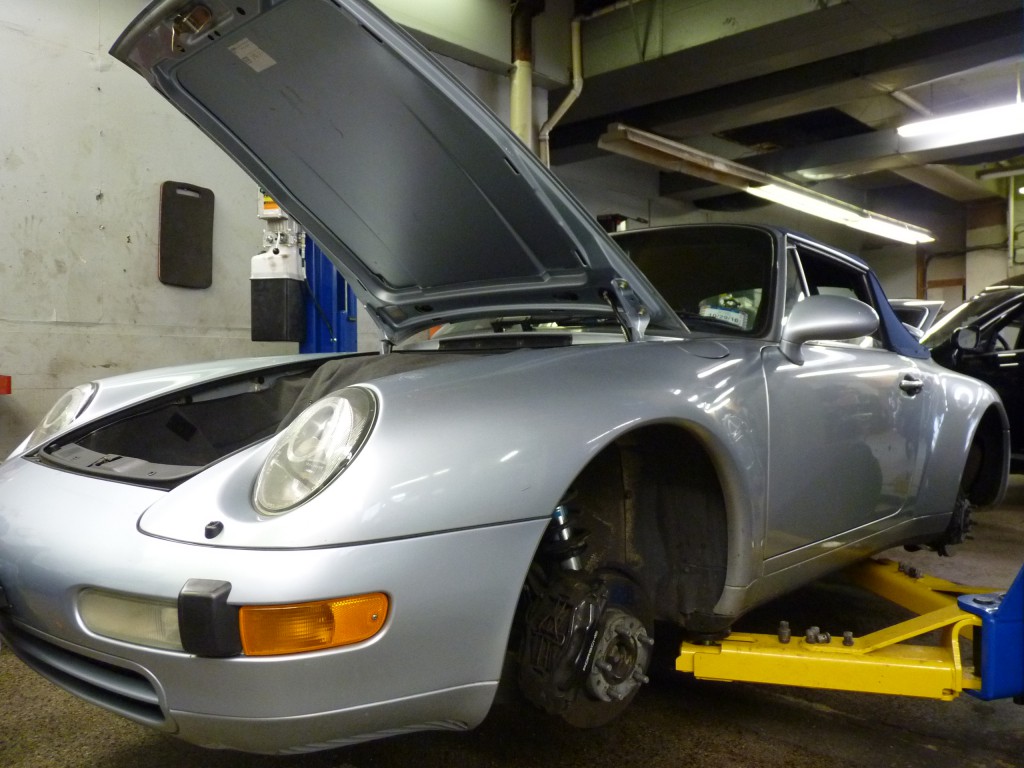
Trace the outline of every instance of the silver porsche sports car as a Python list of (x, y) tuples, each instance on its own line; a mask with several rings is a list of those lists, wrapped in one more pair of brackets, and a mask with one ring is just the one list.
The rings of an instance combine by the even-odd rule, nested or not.
[(998, 502), (1005, 486), (1009, 434), (1002, 405), (989, 386), (937, 366), (894, 315), (874, 275), (862, 261), (797, 234), (759, 226), (716, 225), (638, 230), (611, 239), (520, 142), (416, 42), (361, 0), (161, 0), (140, 15), (112, 50), (221, 145), (310, 232), (356, 289), (381, 330), (380, 353), (240, 360), (164, 369), (87, 383), (68, 393), (0, 469), (0, 636), (24, 662), (63, 688), (116, 713), (198, 744), (261, 752), (314, 750), (417, 729), (465, 729), (483, 720), (505, 669), (532, 703), (575, 725), (599, 725), (619, 713), (641, 688), (665, 626), (714, 642), (749, 608), (835, 569), (901, 542), (941, 549), (962, 539), (972, 506)]

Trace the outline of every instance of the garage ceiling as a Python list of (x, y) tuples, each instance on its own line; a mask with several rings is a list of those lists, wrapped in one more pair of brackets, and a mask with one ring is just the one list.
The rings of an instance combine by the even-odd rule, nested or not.
[[(895, 127), (917, 120), (1017, 101), (1024, 50), (1024, 5), (1021, 0), (698, 0), (635, 0), (615, 3), (577, 0), (576, 11), (586, 17), (582, 25), (584, 78), (583, 92), (551, 137), (553, 166), (599, 161), (609, 156), (596, 144), (611, 123), (625, 123), (898, 218), (926, 209), (949, 217), (1005, 196), (1008, 182), (999, 176), (1019, 167), (1024, 174), (1024, 124), (1015, 136), (958, 146), (914, 146), (898, 140)], [(730, 210), (755, 205), (756, 198), (677, 173), (660, 173), (657, 195), (709, 209)], [(566, 89), (551, 92), (549, 108), (554, 109), (566, 94)]]

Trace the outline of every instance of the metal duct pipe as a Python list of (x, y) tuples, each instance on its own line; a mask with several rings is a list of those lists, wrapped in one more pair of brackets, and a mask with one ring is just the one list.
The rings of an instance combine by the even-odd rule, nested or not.
[(570, 91), (545, 123), (541, 127), (538, 138), (540, 158), (545, 166), (550, 168), (550, 133), (579, 96), (583, 86), (581, 43), (581, 19), (577, 17), (571, 21), (571, 46), (572, 86)]
[(534, 16), (544, 10), (544, 0), (518, 0), (513, 4), (512, 17), (512, 55), (510, 122), (512, 131), (532, 149), (536, 150), (536, 141), (532, 105), (533, 94), (532, 61), (533, 56), (532, 43), (532, 23)]

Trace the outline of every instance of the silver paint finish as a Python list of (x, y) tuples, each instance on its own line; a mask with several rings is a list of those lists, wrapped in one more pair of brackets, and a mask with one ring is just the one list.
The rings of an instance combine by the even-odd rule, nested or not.
[(66, 432), (79, 424), (88, 422), (138, 403), (178, 392), (200, 384), (279, 366), (307, 364), (317, 359), (327, 359), (335, 355), (289, 355), (243, 358), (186, 364), (119, 375), (96, 380), (97, 391), (77, 419), (62, 432)]
[[(197, 743), (261, 751), (302, 750), (421, 727), (471, 727), (483, 717), (496, 688), (524, 578), (552, 513), (580, 473), (607, 447), (649, 427), (679, 429), (706, 452), (724, 496), (727, 547), (725, 585), (714, 609), (725, 621), (826, 571), (903, 541), (932, 539), (946, 527), (975, 431), (993, 414), (1006, 443), (1006, 416), (990, 387), (939, 368), (929, 360), (842, 341), (867, 332), (880, 320), (869, 306), (816, 295), (795, 304), (785, 246), (795, 243), (871, 281), (858, 259), (767, 227), (765, 262), (775, 283), (752, 286), (769, 310), (763, 330), (718, 328), (697, 312), (705, 332), (692, 334), (617, 247), (508, 132), (412, 41), (357, 0), (293, 0), (244, 6), (211, 1), (220, 34), (184, 35), (184, 55), (170, 55), (168, 20), (189, 1), (156, 4), (115, 48), (273, 192), (334, 255), (394, 339), (436, 322), (567, 311), (592, 321), (614, 317), (606, 292), (625, 278), (635, 296), (624, 310), (633, 343), (611, 334), (578, 332), (579, 345), (529, 348), (576, 332), (465, 337), (469, 345), (525, 346), (360, 381), (380, 398), (377, 424), (356, 459), (320, 493), (287, 514), (264, 518), (251, 505), (252, 485), (271, 444), (260, 441), (210, 464), (168, 492), (47, 466), (30, 455), (0, 465), (0, 580), (12, 607), (0, 613), (0, 634), (15, 646), (26, 635), (149, 680), (169, 728)], [(90, 587), (173, 601), (189, 578), (231, 582), (230, 605), (292, 603), (382, 591), (392, 600), (386, 627), (371, 640), (345, 648), (279, 657), (200, 658), (96, 637), (78, 619), (76, 595)], [(155, 398), (188, 396), (188, 387), (299, 358), (192, 366), (106, 380), (76, 428)], [(299, 153), (274, 143), (284, 136), (251, 119), (251, 94), (275, 92)], [(411, 172), (382, 168), (368, 149), (389, 141)], [(911, 342), (904, 329), (886, 327), (877, 338)], [(219, 536), (205, 538), (211, 521), (224, 525)], [(345, 152), (325, 148), (318, 140), (340, 141)]]
[[(729, 366), (690, 355), (686, 343), (665, 341), (640, 344), (614, 343), (493, 355), (379, 379), (371, 384), (379, 394), (380, 410), (375, 428), (357, 460), (325, 490), (292, 512), (273, 518), (256, 515), (250, 503), (252, 481), (269, 447), (255, 446), (204, 471), (152, 505), (139, 523), (146, 533), (202, 545), (230, 547), (302, 547), (376, 540), (518, 520), (548, 518), (577, 472), (612, 441), (646, 423), (676, 422), (716, 440), (723, 420), (730, 422), (730, 446), (717, 447), (725, 462), (756, 463), (766, 449), (764, 437), (745, 424), (765, 424), (763, 393), (758, 383), (759, 343), (737, 343)], [(205, 540), (204, 527), (212, 518), (225, 521), (224, 532), (213, 541)], [(739, 407), (722, 410), (722, 392), (742, 387)], [(630, 381), (628, 396), (607, 381)], [(576, 382), (572, 388), (550, 386), (555, 380)], [(471, 429), (458, 413), (470, 416)]]
[[(357, 460), (318, 496), (288, 514), (266, 519), (250, 505), (252, 483), (270, 442), (230, 455), (169, 492), (63, 472), (18, 458), (0, 467), (0, 580), (13, 604), (13, 622), (82, 654), (140, 671), (160, 692), (160, 707), (185, 739), (264, 751), (360, 737), (365, 707), (375, 712), (373, 731), (421, 726), (449, 719), (472, 724), (483, 717), (500, 672), (521, 583), (554, 508), (583, 467), (609, 443), (649, 424), (671, 424), (692, 433), (705, 447), (722, 479), (728, 518), (727, 584), (716, 610), (728, 616), (911, 534), (926, 538), (943, 530), (956, 488), (945, 479), (960, 472), (973, 424), (995, 402), (987, 387), (920, 362), (835, 341), (806, 344), (804, 366), (794, 365), (764, 341), (721, 337), (711, 346), (682, 341), (617, 342), (486, 355), (366, 382), (380, 397), (379, 423)], [(76, 617), (75, 596), (87, 586), (173, 600), (190, 577), (229, 581), (231, 604), (298, 602), (382, 590), (394, 604), (384, 632), (366, 643), (334, 651), (266, 659), (202, 659), (91, 636)], [(900, 390), (901, 379), (913, 372), (925, 386), (912, 396)], [(222, 535), (206, 540), (204, 526), (214, 520), (225, 523)], [(272, 725), (253, 738), (240, 723)], [(879, 477), (878, 488), (859, 487), (866, 474)]]
[[(512, 523), (350, 547), (264, 551), (187, 546), (139, 533), (135, 525), (139, 512), (163, 493), (110, 483), (92, 511), (79, 515), (97, 481), (21, 462), (13, 471), (4, 468), (3, 535), (0, 539), (0, 581), (12, 596), (13, 616), (4, 614), (0, 631), (11, 622), (71, 651), (140, 672), (157, 686), (161, 708), (183, 737), (195, 741), (189, 722), (201, 732), (210, 725), (200, 723), (209, 712), (240, 721), (219, 736), (237, 748), (277, 749), (295, 745), (296, 734), (312, 729), (304, 738), (320, 741), (344, 733), (355, 737), (365, 725), (361, 712), (370, 706), (386, 713), (393, 705), (408, 719), (390, 725), (413, 725), (442, 718), (431, 698), (450, 699), (449, 689), (465, 689), (471, 693), (448, 716), (475, 724), (485, 713), (499, 675), (518, 591), (501, 587), (521, 583), (546, 521)], [(76, 596), (86, 586), (174, 600), (187, 579), (196, 577), (230, 581), (233, 604), (289, 603), (379, 591), (389, 594), (391, 607), (386, 627), (370, 641), (336, 650), (292, 656), (201, 660), (188, 654), (145, 648), (92, 635), (78, 620)], [(276, 744), (264, 734), (245, 734), (258, 722), (279, 719), (301, 724)], [(50, 503), (41, 508), (22, 499), (19, 489), (38, 492), (41, 477), (48, 478)], [(43, 543), (36, 533), (61, 528), (66, 534)], [(31, 526), (11, 510), (33, 507)]]
[(898, 357), (883, 349), (862, 349), (852, 344), (806, 345), (803, 364), (797, 366), (766, 350), (765, 361), (771, 414), (770, 437), (770, 507), (768, 511), (768, 538), (764, 553), (767, 559), (813, 545), (824, 552), (894, 524), (892, 518), (913, 512), (913, 489), (918, 487), (925, 449), (925, 414), (932, 410), (928, 391), (911, 396), (901, 391), (900, 384), (905, 378), (918, 375), (918, 361)]
[(791, 361), (799, 365), (803, 363), (802, 346), (805, 342), (820, 339), (852, 339), (874, 333), (878, 327), (878, 316), (872, 308), (856, 300), (842, 296), (824, 295), (813, 295), (798, 303), (791, 312), (783, 329), (780, 348)]

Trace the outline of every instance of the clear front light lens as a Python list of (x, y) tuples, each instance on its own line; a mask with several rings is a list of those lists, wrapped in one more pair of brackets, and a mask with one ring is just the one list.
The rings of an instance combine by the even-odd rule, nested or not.
[(95, 383), (90, 383), (77, 386), (60, 397), (32, 432), (11, 455), (15, 455), (40, 446), (52, 437), (65, 429), (74, 422), (90, 402), (95, 394), (97, 387)]
[(94, 633), (106, 637), (149, 647), (174, 650), (182, 650), (178, 619), (177, 602), (151, 599), (86, 588), (80, 593), (78, 602), (79, 614), (85, 626)]
[(280, 514), (297, 506), (316, 493), (349, 464), (365, 442), (373, 426), (377, 409), (375, 397), (370, 391), (359, 387), (351, 387), (336, 392), (316, 402), (303, 411), (287, 429), (279, 435), (257, 478), (254, 493), (254, 504), (264, 514)]

